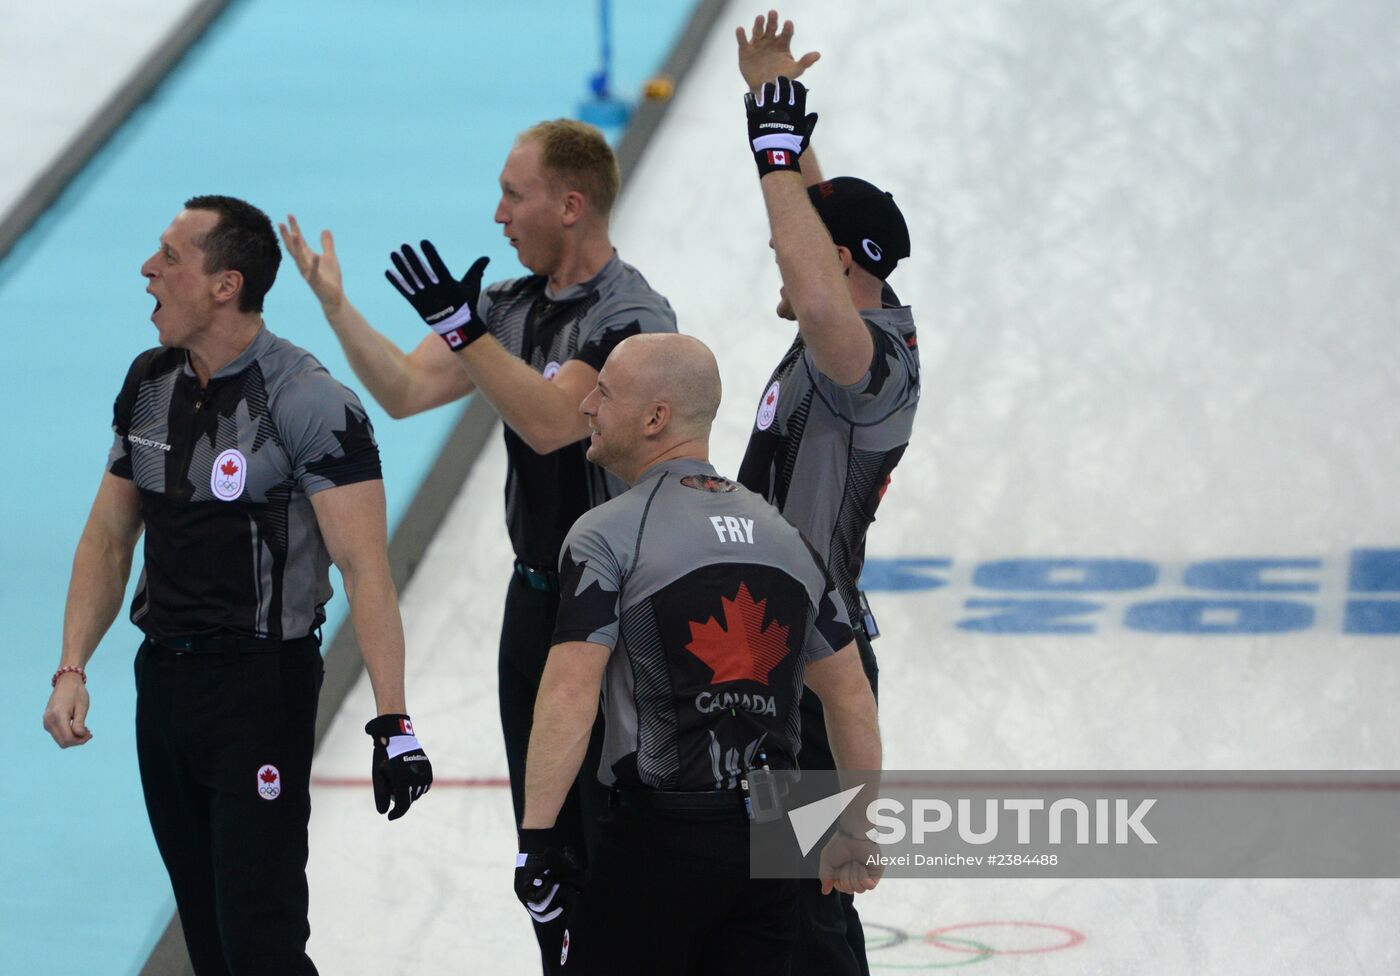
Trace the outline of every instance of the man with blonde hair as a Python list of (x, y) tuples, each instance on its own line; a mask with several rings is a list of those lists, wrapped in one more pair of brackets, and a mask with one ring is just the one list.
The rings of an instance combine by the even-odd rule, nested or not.
[(620, 192), (620, 173), (615, 155), (596, 129), (589, 125), (570, 119), (557, 119), (538, 123), (521, 133), (517, 140), (536, 140), (541, 148), (541, 160), (546, 174), (559, 185), (572, 184), (590, 200), (595, 211), (603, 215), (608, 215)]
[[(280, 228), (287, 248), (318, 299), (352, 366), (376, 400), (394, 417), (406, 417), (480, 391), (502, 416), (507, 454), (506, 512), (515, 561), (505, 604), (498, 665), (501, 717), (517, 824), (522, 814), (525, 753), (539, 680), (547, 657), (559, 599), (559, 580), (554, 566), (566, 533), (581, 513), (625, 490), (625, 485), (585, 459), (588, 427), (578, 408), (613, 348), (628, 335), (676, 331), (671, 305), (634, 268), (619, 259), (609, 237), (609, 216), (621, 183), (616, 158), (599, 131), (575, 120), (541, 122), (518, 135), (499, 177), (501, 195), (494, 217), (530, 274), (480, 287), (487, 258), (479, 258), (459, 281), (427, 240), (417, 249), (405, 244), (392, 255), (388, 278), (433, 330), (412, 352), (405, 352), (373, 328), (346, 298), (330, 231), (321, 232), (322, 254), (310, 250), (293, 216)], [(592, 777), (582, 777), (566, 803), (558, 824), (573, 846), (586, 853), (607, 797)], [(560, 932), (536, 927), (547, 973), (557, 965)], [(595, 762), (601, 733), (593, 735)]]

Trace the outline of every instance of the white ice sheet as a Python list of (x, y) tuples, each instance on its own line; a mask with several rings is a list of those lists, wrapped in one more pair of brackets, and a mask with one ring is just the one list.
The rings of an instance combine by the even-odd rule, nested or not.
[[(0, 131), (7, 134), (0, 142), (0, 215), (6, 215), (107, 101), (195, 5), (197, 0), (47, 0), (42, 5), (13, 2), (0, 3)], [(46, 22), (41, 30), (32, 25), (35, 18)]]
[[(988, 0), (979, 4), (809, 1), (796, 5), (799, 47), (824, 52), (809, 77), (825, 171), (860, 174), (894, 193), (909, 220), (915, 254), (891, 280), (920, 322), (925, 392), (915, 436), (869, 539), (872, 556), (950, 558), (950, 586), (875, 597), (880, 621), (887, 768), (1395, 768), (1400, 730), (1395, 638), (1342, 634), (1346, 558), (1355, 547), (1400, 544), (1392, 493), (1400, 468), (1390, 428), (1400, 409), (1397, 145), (1400, 69), (1393, 53), (1400, 8), (1379, 0), (1233, 0), (1165, 5), (1134, 0)], [(861, 899), (867, 920), (913, 937), (871, 956), (873, 963), (950, 963), (957, 953), (918, 942), (929, 929), (999, 920), (1055, 925), (1086, 936), (1070, 949), (989, 959), (997, 971), (1140, 973), (1385, 973), (1400, 967), (1392, 933), (1400, 882), (903, 882)], [(732, 30), (756, 11), (734, 4), (720, 22), (625, 197), (613, 227), (619, 247), (673, 303), (685, 328), (718, 352), (727, 394), (713, 443), (720, 470), (736, 470), (765, 378), (792, 335), (771, 313), (778, 286), (758, 187), (745, 147)], [(318, 788), (312, 840), (313, 953), (327, 972), (535, 972), (525, 916), (510, 896), (511, 823), (505, 789), (443, 783), (403, 823), (375, 825), (366, 788)], [(1143, 594), (1098, 594), (1092, 635), (992, 635), (963, 629), (978, 562), (1027, 556), (1139, 558), (1161, 570), (1150, 599), (1182, 597), (1187, 563), (1230, 556), (1318, 558), (1313, 625), (1282, 635), (1143, 634), (1122, 625), (1124, 609)], [(502, 525), (503, 452), (490, 447), (406, 595), (412, 711), (441, 778), (461, 780), (505, 774), (495, 710), (494, 655), (509, 554)], [(357, 688), (318, 760), (321, 776), (363, 776), (368, 691)], [(949, 932), (1006, 948), (1038, 948), (1059, 938), (1053, 929), (983, 925)]]

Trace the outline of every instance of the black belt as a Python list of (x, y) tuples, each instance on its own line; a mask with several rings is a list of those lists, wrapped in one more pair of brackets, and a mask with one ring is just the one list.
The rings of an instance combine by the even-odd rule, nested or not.
[(742, 793), (737, 790), (690, 792), (614, 787), (611, 793), (611, 805), (615, 808), (629, 808), (698, 819), (738, 819), (747, 822)]
[(528, 566), (517, 558), (514, 563), (514, 572), (533, 589), (547, 593), (558, 594), (560, 590), (558, 573), (551, 569)]
[(173, 638), (148, 636), (147, 641), (152, 646), (176, 654), (216, 654), (265, 653), (302, 650), (308, 646), (319, 648), (321, 642), (314, 634), (290, 640), (280, 640), (229, 635), (199, 635)]

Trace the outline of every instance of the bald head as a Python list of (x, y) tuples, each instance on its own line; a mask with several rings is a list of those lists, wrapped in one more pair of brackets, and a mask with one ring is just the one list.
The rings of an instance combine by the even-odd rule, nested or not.
[(615, 388), (634, 400), (662, 402), (670, 407), (674, 432), (691, 438), (707, 436), (718, 411), (721, 398), (721, 381), (715, 356), (705, 344), (692, 336), (677, 334), (643, 334), (630, 337), (619, 344), (608, 359), (607, 366)]
[(659, 461), (678, 458), (708, 459), (708, 437), (720, 403), (721, 385), (717, 364), (711, 351), (696, 338), (675, 334), (642, 334), (626, 338), (612, 351), (599, 374), (597, 386), (580, 404), (580, 411), (591, 420), (588, 459), (634, 484), (640, 472)]

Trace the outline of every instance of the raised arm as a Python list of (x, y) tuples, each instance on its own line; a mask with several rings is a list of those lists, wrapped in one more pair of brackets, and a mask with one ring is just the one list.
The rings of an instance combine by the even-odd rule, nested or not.
[(840, 385), (857, 383), (869, 370), (874, 351), (872, 338), (851, 297), (846, 276), (851, 257), (841, 254), (811, 203), (801, 177), (795, 173), (772, 173), (761, 180), (773, 242), (786, 295), (796, 316), (800, 332), (818, 370)]
[(870, 369), (874, 351), (873, 340), (853, 301), (848, 275), (853, 261), (848, 249), (838, 248), (813, 206), (796, 163), (805, 150), (818, 117), (805, 114), (805, 87), (782, 77), (775, 83), (765, 83), (758, 96), (746, 95), (749, 134), (770, 224), (771, 238), (787, 298), (817, 369), (840, 385), (856, 384)]
[[(134, 550), (143, 528), (138, 490), (130, 479), (105, 473), (75, 552), (66, 605), (59, 668), (84, 668), (119, 611), (129, 574)], [(93, 736), (84, 723), (90, 702), (82, 672), (69, 670), (58, 675), (43, 716), (43, 725), (61, 748), (84, 744)]]
[(321, 304), (322, 310), (343, 348), (355, 373), (381, 406), (394, 418), (404, 418), (460, 398), (473, 391), (472, 381), (455, 357), (432, 336), (426, 337), (412, 352), (406, 353), (370, 325), (345, 294), (341, 271), (330, 230), (321, 231), (322, 254), (309, 247), (294, 216), (289, 215), (286, 223), (278, 224), (282, 239), (301, 274)]
[[(552, 379), (547, 379), (528, 364), (510, 353), (492, 336), (487, 334), (455, 354), (465, 372), (496, 409), (503, 421), (539, 454), (550, 453), (588, 436), (587, 418), (579, 413), (579, 405), (596, 384), (598, 371), (576, 358), (564, 363)], [(443, 342), (434, 335), (424, 339), (450, 355)]]
[(565, 363), (551, 380), (508, 351), (489, 333), (478, 312), (482, 274), (489, 259), (480, 257), (460, 280), (455, 278), (431, 242), (421, 241), (422, 256), (408, 244), (390, 256), (394, 266), (385, 275), (435, 333), (424, 341), (437, 344), (443, 355), (454, 356), (474, 384), (494, 406), (504, 422), (536, 452), (544, 455), (588, 436), (587, 422), (577, 409), (596, 383), (598, 370), (577, 358)]

